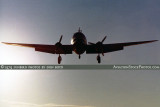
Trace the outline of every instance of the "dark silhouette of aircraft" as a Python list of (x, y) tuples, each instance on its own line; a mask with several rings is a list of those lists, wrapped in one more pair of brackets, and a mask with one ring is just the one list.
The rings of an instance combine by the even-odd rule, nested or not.
[(12, 45), (26, 47), (35, 48), (35, 51), (43, 52), (48, 53), (55, 54), (59, 54), (58, 59), (58, 64), (60, 64), (62, 60), (62, 56), (61, 58), (60, 54), (72, 54), (73, 51), (77, 54), (79, 55), (79, 60), (81, 57), (81, 53), (82, 55), (85, 51), (87, 55), (88, 54), (98, 54), (97, 59), (98, 63), (101, 63), (101, 59), (100, 55), (101, 53), (104, 57), (104, 53), (106, 53), (116, 51), (122, 50), (125, 48), (123, 47), (129, 46), (142, 44), (154, 42), (159, 40), (142, 41), (134, 42), (119, 43), (107, 44), (103, 44), (103, 43), (107, 37), (106, 35), (102, 40), (103, 41), (99, 41), (96, 43), (88, 42), (88, 44), (87, 45), (87, 40), (85, 36), (79, 28), (78, 32), (74, 33), (74, 34), (71, 40), (71, 45), (62, 45), (61, 41), (63, 36), (60, 37), (59, 42), (58, 42), (54, 45), (36, 44), (31, 44), (17, 43), (13, 43), (1, 42), (8, 45)]

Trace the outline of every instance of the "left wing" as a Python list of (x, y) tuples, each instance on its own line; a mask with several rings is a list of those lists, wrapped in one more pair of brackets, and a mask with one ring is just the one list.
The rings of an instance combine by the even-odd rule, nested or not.
[[(106, 44), (102, 44), (101, 49), (100, 51), (99, 46), (95, 45), (97, 44), (88, 45), (87, 48), (86, 53), (89, 54), (102, 53), (106, 53), (116, 51), (123, 50), (123, 48), (127, 46), (131, 46), (136, 45), (149, 43), (154, 42), (159, 40), (152, 40), (148, 41), (144, 41), (132, 42), (120, 43)], [(98, 46), (98, 50), (97, 48)]]
[(58, 54), (72, 54), (73, 46), (71, 45), (62, 45), (58, 47), (55, 45), (51, 45), (37, 44), (31, 44), (17, 43), (13, 43), (1, 42), (8, 45), (20, 46), (23, 47), (35, 48), (35, 51), (43, 52), (47, 53)]

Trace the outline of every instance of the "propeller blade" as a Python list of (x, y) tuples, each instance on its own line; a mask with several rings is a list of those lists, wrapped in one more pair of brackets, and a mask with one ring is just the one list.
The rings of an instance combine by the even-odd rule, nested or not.
[(96, 43), (88, 42), (89, 44), (94, 45)]
[(101, 42), (103, 43), (105, 40), (107, 36), (105, 36)]
[(61, 43), (63, 35), (61, 35), (59, 42), (60, 43)]

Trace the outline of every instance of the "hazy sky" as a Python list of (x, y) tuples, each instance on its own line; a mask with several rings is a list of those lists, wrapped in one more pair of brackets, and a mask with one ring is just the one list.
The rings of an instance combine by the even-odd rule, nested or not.
[[(62, 44), (70, 44), (71, 36), (81, 27), (82, 31), (86, 36), (88, 41), (93, 42), (97, 42), (103, 39), (107, 35), (108, 37), (104, 43), (114, 43), (138, 41), (149, 40), (160, 40), (160, 7), (160, 0), (0, 0), (0, 42), (32, 43), (39, 44), (54, 44), (59, 41), (60, 35), (63, 35)], [(159, 107), (160, 105), (160, 73), (157, 71), (80, 71), (31, 71), (0, 71), (0, 106), (5, 107), (51, 107), (86, 107), (90, 106), (99, 107), (152, 107), (150, 106)], [(102, 57), (102, 64), (160, 64), (160, 53), (159, 42), (148, 44), (128, 47), (121, 51), (110, 53), (106, 53), (104, 57)], [(35, 52), (34, 49), (4, 45), (0, 43), (0, 64), (57, 64), (57, 59), (58, 55), (49, 54), (47, 53)], [(83, 54), (80, 61), (75, 53), (71, 55), (62, 55), (62, 64), (97, 64), (96, 55), (89, 55)]]

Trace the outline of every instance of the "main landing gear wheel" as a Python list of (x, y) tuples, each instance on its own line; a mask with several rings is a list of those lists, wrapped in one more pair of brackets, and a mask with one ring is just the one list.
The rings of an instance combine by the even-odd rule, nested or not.
[(81, 58), (80, 54), (79, 56), (79, 60)]
[(59, 54), (58, 59), (58, 64), (60, 64), (62, 60), (62, 58)]
[(98, 64), (99, 63), (101, 63), (101, 58), (99, 54), (97, 57)]

